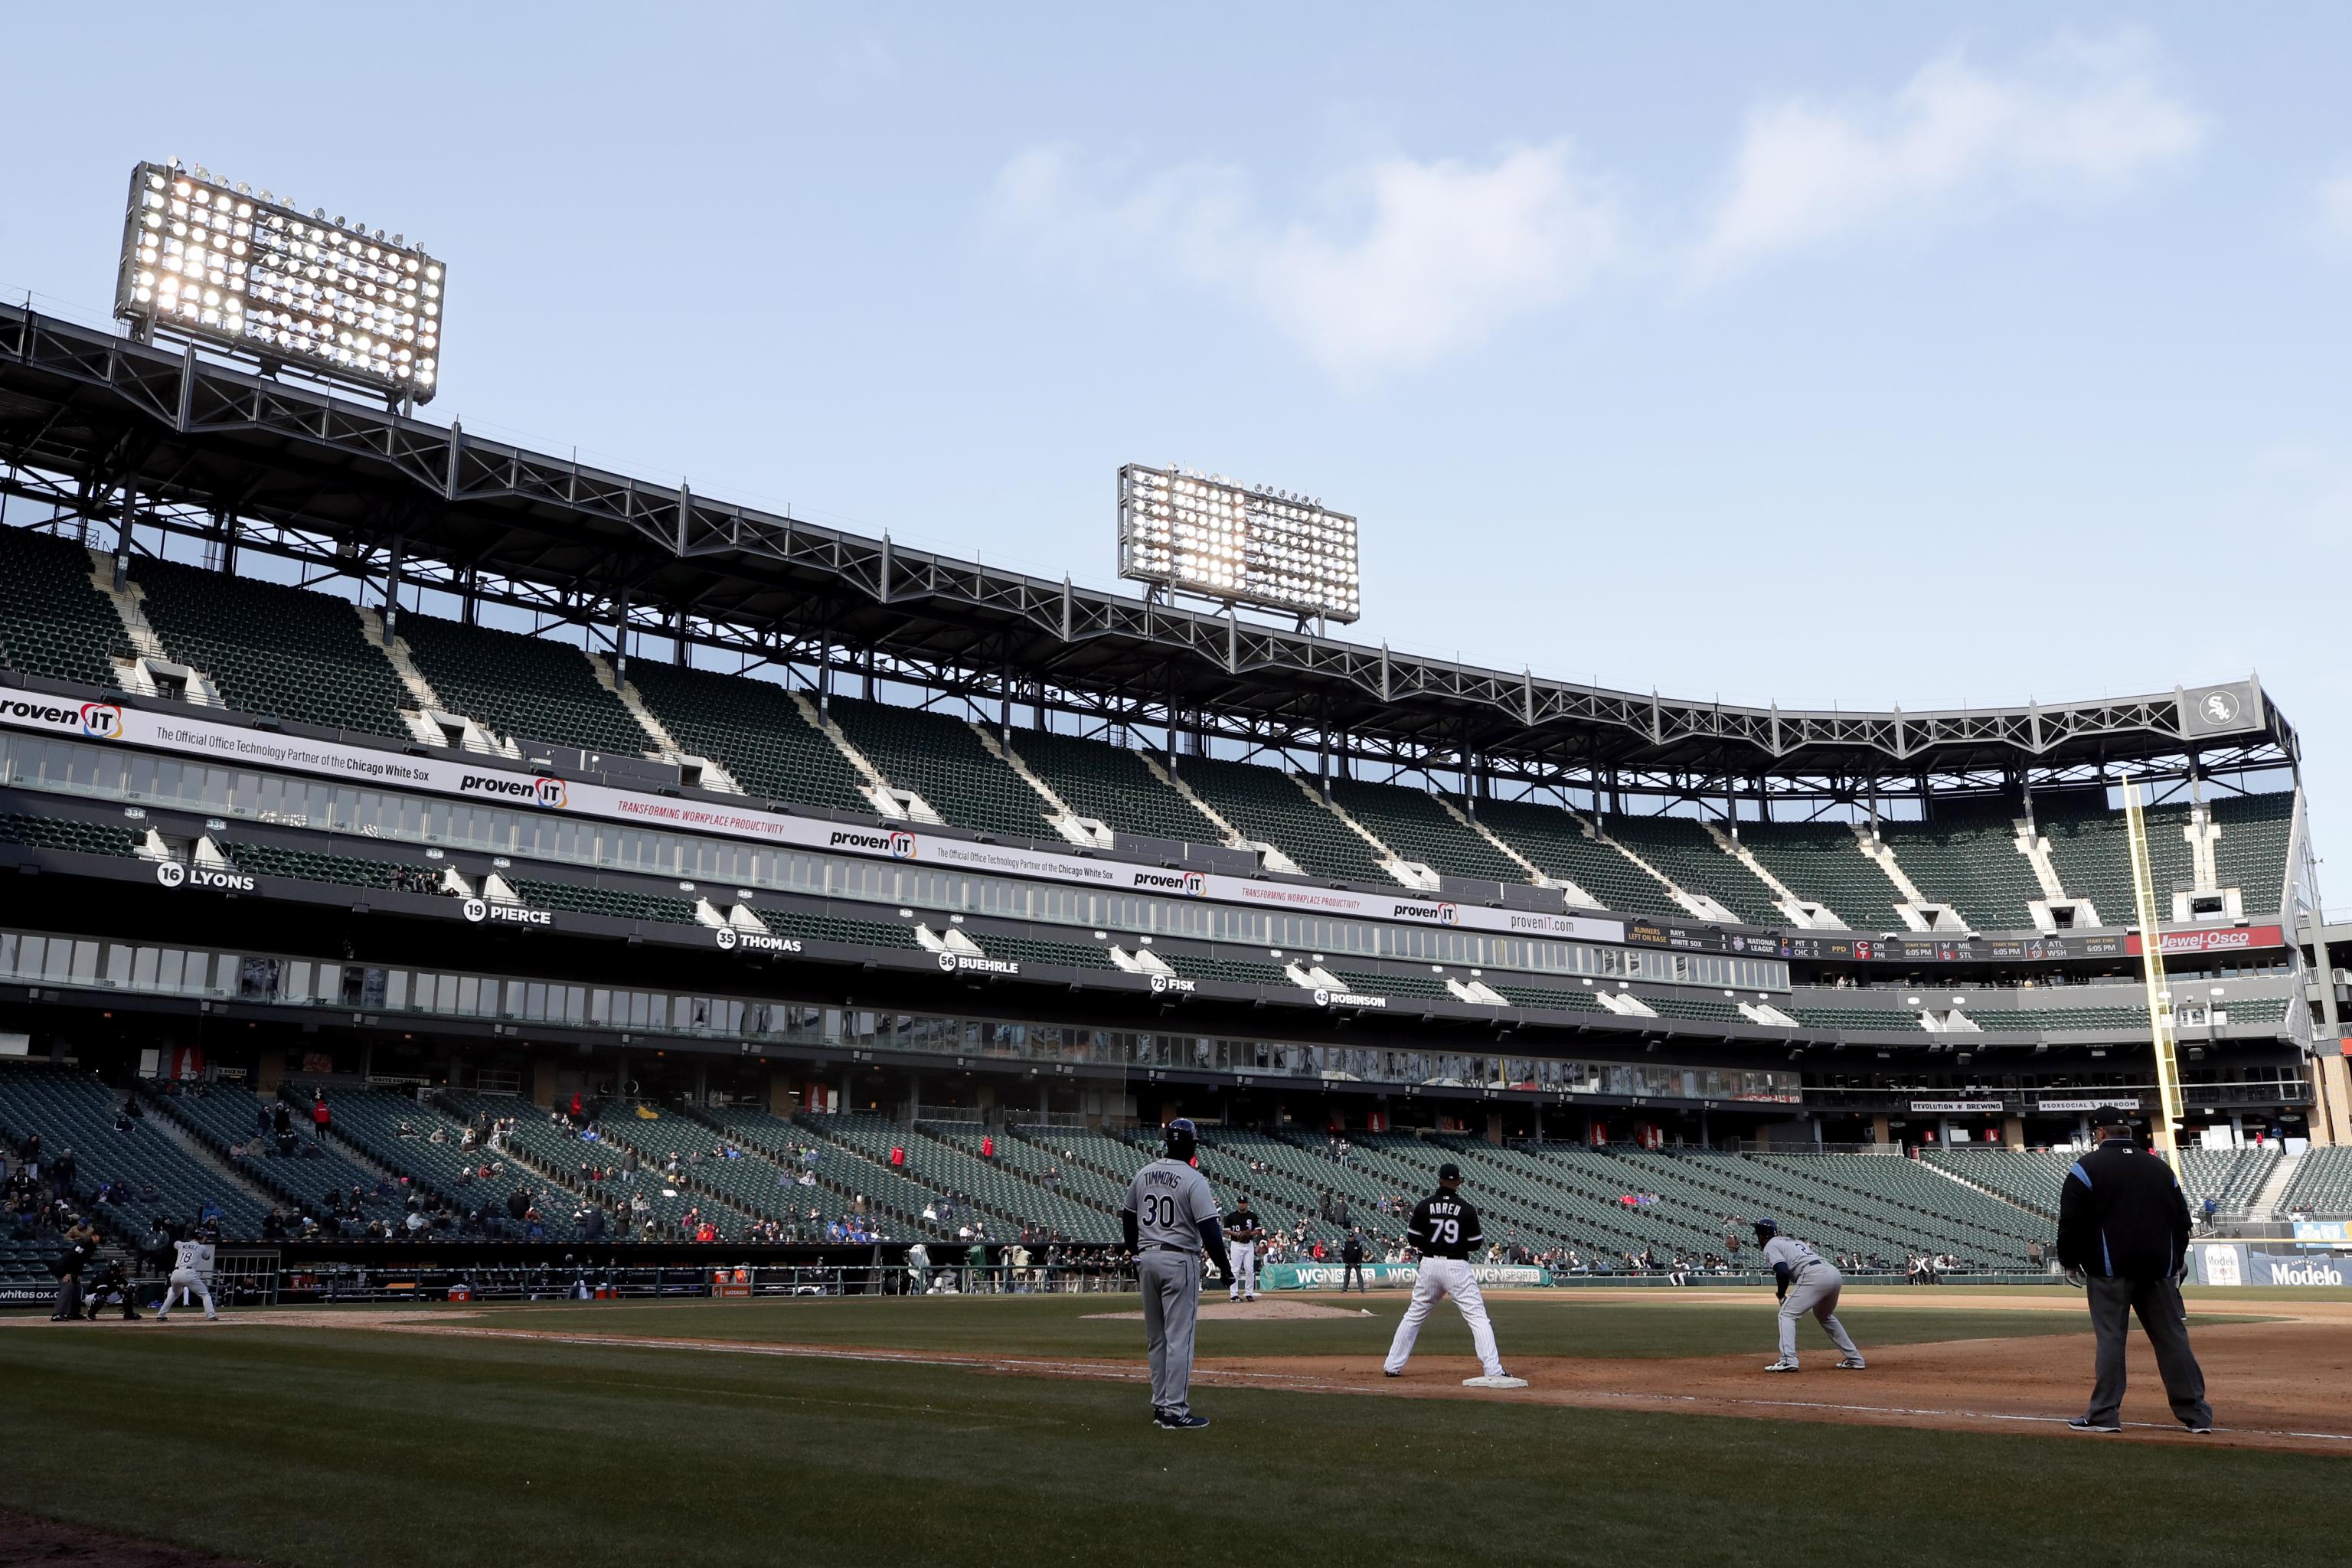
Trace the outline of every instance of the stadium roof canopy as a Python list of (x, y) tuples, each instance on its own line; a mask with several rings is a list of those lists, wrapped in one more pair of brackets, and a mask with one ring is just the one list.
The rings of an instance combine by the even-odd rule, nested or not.
[(609, 629), (616, 619), (784, 663), (856, 669), (990, 700), (1036, 701), (1128, 722), (1180, 724), (1273, 745), (1318, 746), (1506, 776), (1570, 778), (1688, 792), (1807, 780), (1832, 793), (2015, 776), (2087, 781), (2114, 771), (2227, 771), (2294, 763), (2294, 731), (2252, 679), (2129, 698), (1921, 713), (1799, 710), (1688, 701), (1410, 655), (922, 552), (477, 437), (108, 331), (0, 305), (0, 489), (110, 522), (134, 493), (137, 521), (286, 554), (352, 575), (417, 582)]

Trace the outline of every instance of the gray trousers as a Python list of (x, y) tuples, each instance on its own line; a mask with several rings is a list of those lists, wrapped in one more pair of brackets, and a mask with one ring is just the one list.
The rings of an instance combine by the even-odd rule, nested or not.
[(1201, 1280), (1201, 1260), (1191, 1253), (1151, 1250), (1139, 1254), (1137, 1262), (1152, 1384), (1153, 1407), (1189, 1415), (1189, 1384), (1194, 1356), (1196, 1320)]
[(1814, 1316), (1835, 1344), (1846, 1356), (1859, 1358), (1861, 1352), (1834, 1314), (1842, 1291), (1843, 1275), (1824, 1264), (1811, 1264), (1790, 1285), (1779, 1308), (1779, 1350), (1781, 1360), (1793, 1363), (1799, 1359), (1796, 1340), (1798, 1320), (1808, 1314)]
[(2210, 1426), (2212, 1418), (2201, 1371), (2190, 1347), (2185, 1323), (2185, 1307), (2177, 1286), (2168, 1279), (2144, 1280), (2094, 1277), (2086, 1279), (2086, 1293), (2096, 1341), (2095, 1387), (2086, 1417), (2102, 1424), (2118, 1422), (2126, 1383), (2126, 1344), (2130, 1317), (2135, 1311), (2153, 1350), (2171, 1410), (2185, 1426)]

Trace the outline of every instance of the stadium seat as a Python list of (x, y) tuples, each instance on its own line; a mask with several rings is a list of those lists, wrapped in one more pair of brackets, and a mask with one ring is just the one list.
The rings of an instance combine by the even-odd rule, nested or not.
[(407, 613), (397, 617), (396, 631), (416, 667), (449, 711), (473, 720), (503, 738), (556, 743), (627, 757), (653, 755), (656, 742), (614, 691), (602, 685), (584, 651), (570, 644)]
[(1896, 862), (1929, 901), (1954, 907), (1969, 928), (1981, 931), (2034, 930), (2030, 903), (2043, 895), (2030, 859), (2016, 850), (2013, 819), (2022, 815), (2021, 808), (2002, 801), (1988, 803), (1940, 803), (1933, 822), (1879, 821), (1880, 840), (1894, 852)]
[(628, 666), (628, 679), (647, 707), (686, 750), (720, 763), (743, 789), (755, 796), (863, 813), (870, 810), (859, 774), (831, 740), (809, 724), (788, 692), (772, 682), (638, 659)]
[(1218, 829), (1192, 802), (1158, 778), (1136, 752), (1103, 742), (1034, 730), (1014, 732), (1013, 752), (1077, 815), (1104, 823), (1117, 834), (1144, 836), (1188, 843), (1215, 844), (1223, 838)]
[(1851, 826), (1843, 823), (1746, 823), (1740, 824), (1739, 839), (1761, 865), (1800, 898), (1826, 908), (1856, 931), (1873, 932), (1901, 931), (1908, 928), (1893, 906), (1903, 895), (1879, 865), (1865, 856)]
[(142, 591), (142, 612), (172, 658), (205, 674), (232, 710), (383, 737), (405, 738), (409, 732), (399, 710), (415, 706), (384, 652), (367, 640), (358, 612), (350, 602), (326, 594), (160, 560), (135, 561), (131, 576)]
[(1462, 825), (1435, 797), (1423, 789), (1398, 784), (1374, 784), (1337, 777), (1330, 782), (1333, 801), (1402, 858), (1426, 865), (1444, 875), (1526, 885), (1530, 879), (1527, 870), (1474, 830)]
[(92, 581), (93, 557), (85, 547), (67, 538), (12, 527), (0, 530), (0, 668), (110, 689), (118, 685), (113, 658), (131, 653), (129, 638), (114, 605)]
[(1692, 818), (1611, 815), (1601, 818), (1602, 832), (1637, 855), (1685, 891), (1712, 898), (1741, 921), (1761, 927), (1786, 924), (1785, 917), (1772, 905), (1772, 890), (1740, 861), (1720, 849), (1704, 824)]
[(1184, 757), (1180, 765), (1183, 782), (1251, 841), (1271, 843), (1310, 876), (1395, 886), (1371, 846), (1276, 766), (1203, 757)]
[[(118, 1242), (136, 1242), (157, 1216), (190, 1225), (207, 1203), (219, 1206), (224, 1237), (245, 1240), (257, 1237), (268, 1203), (226, 1170), (195, 1153), (148, 1117), (132, 1121), (130, 1131), (117, 1131), (117, 1113), (126, 1096), (89, 1074), (37, 1065), (0, 1067), (0, 1130), (13, 1145), (37, 1132), (50, 1159), (69, 1147), (76, 1157), (76, 1193), (100, 1230)], [(121, 1184), (126, 1194), (120, 1203), (92, 1203), (89, 1197), (107, 1181)]]
[(1607, 909), (1630, 913), (1666, 914), (1678, 909), (1665, 887), (1613, 847), (1587, 837), (1579, 818), (1563, 808), (1533, 802), (1483, 801), (1477, 806), (1482, 822), (1537, 867), (1581, 889)]
[(968, 723), (952, 716), (836, 696), (829, 704), (832, 720), (877, 769), (894, 784), (914, 791), (947, 822), (976, 830), (1029, 840), (1059, 840), (1046, 800), (1003, 760), (989, 751)]

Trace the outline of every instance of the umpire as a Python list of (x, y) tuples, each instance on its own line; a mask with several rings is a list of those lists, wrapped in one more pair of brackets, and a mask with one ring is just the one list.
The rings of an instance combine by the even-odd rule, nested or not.
[(2179, 1282), (2184, 1273), (2190, 1223), (2186, 1200), (2168, 1163), (2137, 1149), (2129, 1125), (2116, 1119), (2098, 1126), (2099, 1146), (2074, 1165), (2063, 1184), (2057, 1249), (2062, 1265), (2083, 1273), (2096, 1341), (2095, 1385), (2088, 1411), (2068, 1424), (2078, 1431), (2110, 1433), (2121, 1431), (2120, 1407), (2126, 1388), (2126, 1350), (2129, 1316), (2136, 1312), (2155, 1354), (2173, 1414), (2192, 1433), (2210, 1432), (2212, 1418), (2202, 1373), (2189, 1345)]

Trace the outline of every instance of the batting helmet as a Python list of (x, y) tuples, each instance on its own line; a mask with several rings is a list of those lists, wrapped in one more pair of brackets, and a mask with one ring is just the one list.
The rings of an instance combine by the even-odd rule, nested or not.
[(1167, 1157), (1189, 1163), (1197, 1150), (1198, 1140), (1197, 1128), (1192, 1120), (1181, 1117), (1170, 1121), (1163, 1129)]
[(1757, 1216), (1751, 1224), (1758, 1244), (1761, 1246), (1767, 1243), (1779, 1233), (1780, 1228), (1776, 1220), (1769, 1216)]

